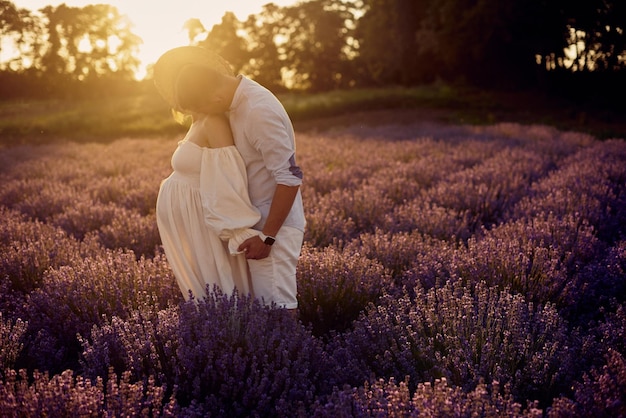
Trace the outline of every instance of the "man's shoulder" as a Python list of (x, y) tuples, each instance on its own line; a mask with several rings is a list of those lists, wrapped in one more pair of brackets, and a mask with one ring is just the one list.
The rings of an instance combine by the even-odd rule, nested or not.
[(251, 100), (253, 104), (258, 104), (265, 103), (270, 104), (276, 101), (280, 103), (275, 95), (268, 89), (256, 81), (246, 77), (242, 77), (242, 81), (244, 93)]
[(288, 117), (287, 113), (283, 105), (273, 93), (260, 84), (253, 80), (244, 77), (245, 83), (242, 82), (244, 88), (242, 92), (245, 99), (241, 115), (245, 115), (245, 122), (246, 126), (250, 126), (256, 128), (265, 124), (272, 120), (283, 120)]

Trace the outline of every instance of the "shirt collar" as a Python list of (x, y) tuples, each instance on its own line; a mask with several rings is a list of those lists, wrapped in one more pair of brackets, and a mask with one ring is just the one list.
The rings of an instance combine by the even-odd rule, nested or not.
[(244, 95), (243, 91), (244, 89), (242, 85), (248, 81), (246, 77), (242, 75), (238, 75), (237, 78), (239, 78), (240, 82), (236, 90), (231, 103), (229, 110), (229, 112), (233, 112), (236, 111), (237, 107), (242, 103), (244, 99)]

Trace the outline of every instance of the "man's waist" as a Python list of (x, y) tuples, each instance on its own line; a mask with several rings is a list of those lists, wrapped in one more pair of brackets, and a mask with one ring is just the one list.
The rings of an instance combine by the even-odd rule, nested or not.
[[(296, 199), (289, 213), (283, 222), (283, 226), (288, 226), (304, 231), (306, 223), (301, 199)], [(261, 218), (259, 222), (254, 226), (254, 229), (262, 230), (269, 213), (271, 202), (270, 203), (262, 206), (257, 206), (261, 214)]]

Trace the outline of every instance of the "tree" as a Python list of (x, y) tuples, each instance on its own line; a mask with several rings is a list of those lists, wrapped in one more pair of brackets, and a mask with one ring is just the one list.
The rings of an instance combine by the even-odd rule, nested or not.
[(253, 63), (265, 65), (264, 72), (257, 67), (257, 74), (265, 72), (269, 69), (278, 74), (287, 87), (311, 91), (322, 91), (339, 87), (343, 82), (345, 69), (348, 58), (346, 52), (348, 48), (347, 41), (349, 29), (345, 24), (352, 16), (341, 0), (312, 0), (289, 7), (280, 8), (272, 4), (266, 5), (261, 14), (250, 18), (246, 26), (250, 39), (252, 57)]
[(207, 35), (206, 39), (197, 44), (217, 53), (227, 60), (232, 65), (234, 72), (239, 72), (242, 67), (249, 59), (246, 41), (238, 34), (243, 25), (232, 12), (226, 12), (223, 17), (220, 24), (214, 25)]
[(204, 26), (198, 18), (193, 18), (188, 20), (184, 23), (183, 27), (187, 32), (190, 45), (191, 44), (195, 44), (198, 42), (198, 38), (202, 36), (203, 34), (206, 35), (207, 31)]
[[(531, 2), (521, 2), (513, 0), (477, 0), (468, 2), (463, 0), (442, 0), (430, 2), (416, 34), (419, 44), (420, 53), (434, 56), (440, 68), (440, 75), (448, 79), (460, 78), (473, 82), (493, 82), (503, 78), (508, 79), (516, 74), (525, 73), (535, 65), (532, 37), (538, 36), (544, 39), (542, 14), (527, 13), (532, 9)], [(518, 36), (525, 36), (526, 45)]]
[(8, 45), (13, 50), (14, 54), (4, 62), (0, 62), (0, 69), (5, 70), (22, 71), (32, 65), (38, 55), (39, 49), (41, 42), (41, 25), (39, 19), (29, 11), (25, 9), (18, 9), (12, 2), (4, 0), (0, 0), (0, 52), (2, 52), (2, 45)]
[(569, 43), (573, 46), (568, 49), (567, 60), (561, 65), (574, 71), (590, 72), (595, 71), (604, 73), (626, 69), (626, 4), (622, 1), (591, 0), (580, 3), (575, 3), (569, 6), (570, 11), (567, 26), (569, 38)]
[(416, 37), (419, 25), (425, 14), (428, 1), (398, 0), (364, 0), (361, 7), (362, 17), (358, 19), (355, 34), (359, 46), (357, 61), (366, 74), (365, 81), (379, 85), (396, 84), (412, 84), (423, 78), (428, 62), (418, 62), (418, 49), (419, 43)]
[(113, 76), (124, 79), (133, 78), (138, 66), (138, 59), (136, 55), (141, 40), (131, 32), (131, 22), (114, 7), (106, 4), (90, 5), (81, 8), (69, 7), (63, 4), (55, 8), (48, 6), (41, 10), (47, 21), (48, 40), (45, 52), (39, 65), (41, 70), (48, 73), (67, 76), (71, 79), (84, 80), (89, 77)]
[(592, 0), (585, 2), (573, 2), (565, 0), (427, 0), (419, 1), (401, 0), (364, 0), (362, 17), (358, 22), (356, 31), (359, 47), (359, 60), (372, 82), (383, 84), (395, 83), (410, 84), (432, 80), (436, 77), (452, 80), (460, 79), (475, 83), (499, 86), (525, 86), (536, 82), (543, 72), (561, 69), (572, 71), (616, 71), (624, 69), (626, 53), (626, 4), (619, 0)]
[(345, 24), (346, 19), (341, 10), (332, 7), (334, 2), (327, 0), (313, 0), (285, 9), (285, 18), (281, 23), (279, 51), (283, 53), (288, 67), (291, 71), (292, 82), (294, 87), (313, 91), (323, 91), (337, 88), (341, 80), (341, 63), (346, 60), (344, 50), (346, 29)]
[(277, 22), (279, 22), (283, 19), (284, 13), (282, 8), (270, 3), (263, 6), (262, 11), (256, 15), (250, 15), (243, 26), (246, 33), (246, 37), (249, 51), (249, 61), (242, 67), (242, 71), (272, 91), (277, 91), (284, 90), (285, 86), (282, 79), (282, 75), (283, 61), (277, 47), (275, 40), (279, 33), (280, 27)]
[(13, 35), (21, 31), (21, 23), (19, 14), (17, 8), (12, 2), (4, 0), (0, 0), (0, 52), (2, 52), (2, 42), (5, 38)]

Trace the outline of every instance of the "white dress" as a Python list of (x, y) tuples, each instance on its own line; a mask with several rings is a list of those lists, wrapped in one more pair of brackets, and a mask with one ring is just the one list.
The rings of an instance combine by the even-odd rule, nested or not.
[(156, 206), (157, 223), (165, 254), (184, 296), (188, 299), (190, 290), (196, 299), (203, 299), (207, 285), (212, 289), (214, 284), (218, 285), (224, 293), (230, 294), (236, 289), (240, 294), (247, 295), (252, 292), (248, 267), (245, 255), (237, 253), (237, 247), (245, 239), (259, 232), (250, 228), (260, 220), (260, 213), (250, 202), (244, 161), (234, 146), (215, 148), (202, 147), (191, 141), (194, 135), (199, 135), (199, 130), (203, 128), (201, 122), (194, 122), (172, 156), (173, 173), (161, 183)]

